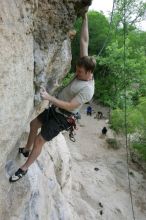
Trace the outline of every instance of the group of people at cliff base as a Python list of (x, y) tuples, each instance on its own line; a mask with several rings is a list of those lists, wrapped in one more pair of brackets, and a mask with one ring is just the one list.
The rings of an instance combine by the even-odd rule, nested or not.
[[(83, 20), (81, 29), (80, 42), (80, 57), (76, 65), (76, 70), (74, 79), (58, 94), (57, 98), (47, 93), (45, 88), (42, 89), (40, 93), (42, 98), (45, 100), (48, 100), (51, 105), (40, 114), (34, 119), (30, 123), (30, 131), (26, 145), (24, 148), (19, 148), (19, 153), (28, 158), (26, 161), (9, 179), (10, 182), (16, 182), (26, 174), (28, 169), (41, 153), (43, 145), (48, 141), (52, 140), (55, 137), (63, 130), (68, 130), (72, 125), (71, 119), (77, 114), (84, 103), (88, 102), (92, 99), (94, 92), (94, 81), (93, 74), (96, 64), (95, 58), (88, 56), (88, 47), (89, 39), (88, 26), (88, 22), (87, 13), (84, 13)], [(89, 5), (91, 4), (91, 0), (82, 0), (83, 5), (84, 9), (88, 10)], [(37, 130), (41, 128), (39, 135)]]
[[(89, 115), (92, 116), (93, 110), (93, 108), (89, 105), (86, 110), (87, 116)], [(102, 112), (100, 111), (99, 110), (94, 118), (100, 119), (104, 119), (102, 118), (104, 117)], [(105, 135), (106, 135), (107, 131), (108, 131), (106, 127), (103, 127), (101, 131), (102, 134)]]
[[(89, 105), (86, 109), (87, 117), (88, 115), (92, 116), (93, 111), (94, 112), (93, 108)], [(99, 111), (95, 114), (97, 115), (93, 118), (101, 119), (105, 118), (104, 117), (103, 113), (100, 111)]]

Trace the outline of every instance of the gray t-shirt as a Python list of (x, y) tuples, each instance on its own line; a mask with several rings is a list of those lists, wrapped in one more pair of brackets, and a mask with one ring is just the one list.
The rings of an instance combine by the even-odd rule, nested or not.
[(92, 99), (94, 92), (94, 80), (85, 81), (81, 80), (79, 80), (76, 78), (58, 94), (58, 98), (61, 100), (70, 102), (68, 101), (71, 101), (73, 99), (78, 101), (81, 105), (77, 108), (70, 112), (77, 113), (84, 103), (88, 102)]

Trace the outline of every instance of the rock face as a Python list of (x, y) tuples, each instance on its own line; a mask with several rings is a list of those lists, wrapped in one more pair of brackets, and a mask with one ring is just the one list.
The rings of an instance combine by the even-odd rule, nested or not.
[[(62, 78), (69, 71), (71, 58), (70, 41), (68, 33), (72, 28), (76, 17), (82, 12), (84, 5), (81, 4), (81, 0), (70, 0), (66, 1), (62, 0), (1, 0), (0, 7), (0, 99), (0, 147), (1, 151), (0, 158), (0, 170), (1, 174), (0, 195), (0, 215), (2, 220), (19, 219), (27, 219), (31, 220), (36, 219), (71, 219), (66, 212), (67, 206), (63, 206), (65, 198), (63, 191), (65, 192), (66, 185), (70, 179), (70, 171), (63, 167), (65, 174), (60, 174), (59, 168), (64, 160), (64, 156), (59, 159), (56, 158), (57, 153), (52, 155), (53, 161), (58, 160), (55, 164), (55, 168), (53, 168), (53, 162), (50, 161), (48, 151), (44, 152), (39, 160), (31, 169), (26, 179), (15, 185), (9, 185), (7, 176), (18, 166), (16, 155), (17, 148), (20, 143), (20, 138), (25, 130), (34, 109), (34, 104), (40, 104), (40, 99), (39, 92), (42, 85), (46, 86), (49, 92), (53, 93), (58, 86)], [(56, 143), (52, 142), (52, 145), (59, 145), (61, 139), (56, 139)], [(41, 165), (41, 159), (45, 159), (45, 165)], [(46, 175), (42, 172), (48, 172)], [(32, 179), (29, 181), (29, 176)]]
[(33, 108), (33, 100), (34, 90), (33, 86), (34, 70), (33, 40), (33, 34), (27, 34), (30, 30), (32, 26), (32, 20), (28, 18), (28, 13), (25, 6), (24, 2), (2, 0), (0, 6), (0, 68), (0, 100), (1, 104), (0, 109), (0, 145), (1, 149), (0, 162), (0, 167), (4, 166), (6, 162), (7, 155), (10, 151), (15, 145), (23, 130), (30, 114)]
[(36, 93), (35, 100), (37, 103), (40, 102), (39, 92), (40, 90), (40, 85), (47, 86), (48, 91), (51, 92), (55, 90), (58, 87), (60, 79), (66, 74), (70, 67), (71, 57), (70, 45), (70, 41), (68, 35), (68, 31), (71, 29), (76, 17), (75, 14), (75, 1), (69, 1), (69, 3), (62, 3), (65, 1), (39, 1), (35, 6), (34, 29), (34, 38), (35, 42), (34, 44), (35, 70), (35, 79)]
[[(33, 220), (49, 220), (60, 219), (64, 220), (75, 219), (75, 214), (73, 214), (73, 210), (70, 204), (71, 196), (71, 160), (69, 151), (64, 138), (61, 133), (60, 135), (49, 143), (46, 144), (41, 154), (35, 163), (31, 166), (26, 175), (25, 178), (14, 184), (10, 184), (5, 176), (5, 172), (9, 175), (13, 174), (16, 169), (24, 162), (23, 156), (16, 156), (14, 153), (9, 156), (5, 170), (1, 173), (1, 177), (0, 198), (0, 215), (2, 220), (6, 220), (10, 219), (14, 220), (22, 220), (26, 219)], [(24, 144), (23, 139), (21, 144)]]

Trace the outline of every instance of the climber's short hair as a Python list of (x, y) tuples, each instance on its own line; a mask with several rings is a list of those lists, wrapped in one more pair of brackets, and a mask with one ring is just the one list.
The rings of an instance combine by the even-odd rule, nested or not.
[(90, 6), (92, 4), (92, 0), (83, 0), (81, 1), (84, 6)]
[(76, 64), (78, 67), (82, 67), (87, 71), (89, 71), (94, 72), (96, 65), (96, 59), (93, 57), (89, 56), (85, 56), (80, 58), (79, 59)]

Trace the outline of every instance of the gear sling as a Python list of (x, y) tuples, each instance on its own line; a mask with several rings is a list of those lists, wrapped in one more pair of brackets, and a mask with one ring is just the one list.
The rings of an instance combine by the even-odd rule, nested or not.
[[(69, 131), (69, 136), (70, 140), (74, 142), (76, 141), (74, 136), (75, 134), (74, 135), (74, 130), (77, 129), (76, 126), (76, 115), (72, 113), (60, 108), (58, 109), (59, 111), (60, 112), (56, 111), (56, 109), (57, 107), (53, 105), (51, 106), (49, 106), (48, 111), (48, 116), (49, 114), (50, 110), (54, 118), (59, 125), (61, 129), (61, 130), (65, 130)], [(57, 117), (55, 113), (59, 113), (63, 115), (66, 119), (69, 125), (69, 127), (67, 128), (65, 128)]]

